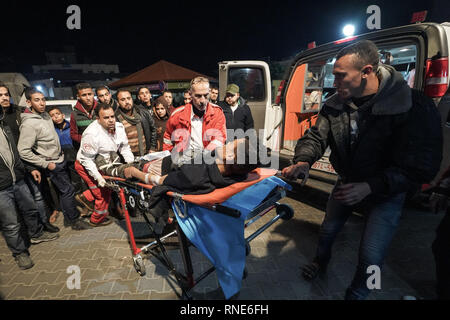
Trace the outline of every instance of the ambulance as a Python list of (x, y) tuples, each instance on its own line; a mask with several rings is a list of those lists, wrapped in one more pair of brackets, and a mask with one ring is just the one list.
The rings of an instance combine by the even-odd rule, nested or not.
[[(318, 112), (329, 97), (335, 93), (334, 78), (332, 71), (335, 57), (339, 50), (348, 45), (364, 39), (373, 41), (379, 49), (381, 62), (392, 66), (403, 75), (411, 88), (415, 88), (432, 98), (440, 109), (443, 123), (447, 118), (449, 103), (440, 103), (442, 98), (448, 94), (449, 78), (450, 23), (435, 23), (427, 22), (380, 30), (335, 41), (300, 52), (291, 62), (281, 83), (274, 103), (272, 103), (272, 92), (269, 66), (264, 61), (227, 61), (219, 63), (219, 99), (224, 100), (226, 84), (235, 83), (240, 87), (240, 93), (246, 100), (251, 109), (255, 124), (255, 129), (264, 131), (263, 137), (265, 145), (273, 151), (279, 152), (281, 167), (289, 165), (294, 155), (294, 149), (297, 141), (310, 126), (314, 125)], [(310, 176), (331, 181), (336, 181), (336, 173), (329, 161), (329, 148), (322, 158), (313, 165)], [(450, 159), (449, 151), (450, 147), (450, 130), (444, 130), (444, 158), (441, 166), (449, 165)]]

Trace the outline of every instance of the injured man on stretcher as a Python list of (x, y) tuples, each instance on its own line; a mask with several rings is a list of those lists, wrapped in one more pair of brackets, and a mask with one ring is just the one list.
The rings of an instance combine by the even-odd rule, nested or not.
[(149, 209), (152, 228), (156, 234), (161, 234), (169, 218), (170, 200), (166, 192), (171, 191), (184, 194), (205, 194), (213, 191), (217, 188), (224, 188), (234, 183), (244, 181), (249, 173), (257, 167), (257, 149), (250, 142), (248, 138), (244, 138), (235, 140), (215, 149), (210, 153), (201, 155), (197, 158), (192, 159), (192, 163), (177, 165), (173, 162), (170, 154), (159, 159), (151, 161), (142, 160), (127, 164), (121, 164), (119, 154), (111, 154), (109, 159), (101, 155), (96, 155), (95, 162), (99, 170), (105, 175), (129, 179), (134, 178), (147, 184), (153, 185), (149, 203)]
[(109, 156), (98, 154), (95, 158), (95, 163), (100, 172), (107, 176), (118, 177), (128, 179), (135, 178), (146, 184), (171, 186), (180, 190), (192, 192), (199, 191), (203, 193), (209, 192), (212, 186), (221, 188), (246, 179), (248, 173), (257, 167), (257, 149), (251, 145), (248, 138), (242, 138), (230, 142), (223, 146), (217, 148), (209, 153), (201, 153), (189, 163), (178, 165), (173, 161), (172, 156), (169, 152), (161, 152), (159, 156), (151, 158), (157, 158), (148, 162), (144, 156), (137, 161), (126, 164), (121, 163), (121, 156), (115, 152), (110, 152)]

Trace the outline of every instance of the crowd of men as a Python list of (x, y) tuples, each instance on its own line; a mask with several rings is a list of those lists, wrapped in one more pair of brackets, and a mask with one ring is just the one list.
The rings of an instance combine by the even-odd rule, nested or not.
[[(207, 151), (221, 150), (230, 138), (226, 130), (248, 130), (254, 127), (252, 114), (237, 85), (228, 84), (224, 101), (218, 101), (218, 89), (211, 86), (207, 78), (197, 77), (191, 81), (190, 89), (183, 94), (184, 104), (174, 107), (172, 93), (166, 90), (154, 101), (148, 87), (138, 88), (136, 103), (130, 90), (118, 89), (115, 100), (106, 86), (95, 88), (86, 83), (80, 83), (76, 87), (78, 101), (68, 122), (57, 107), (46, 111), (45, 95), (33, 88), (26, 89), (27, 107), (23, 109), (10, 103), (9, 89), (0, 83), (1, 124), (0, 139), (0, 215), (3, 237), (21, 269), (31, 268), (33, 264), (28, 251), (29, 245), (57, 239), (59, 229), (50, 222), (53, 213), (58, 207), (62, 210), (65, 226), (79, 231), (111, 224), (109, 203), (115, 198), (102, 173), (107, 172), (127, 177), (139, 177), (143, 181), (157, 185), (163, 183), (164, 177), (145, 174), (139, 169), (124, 166), (149, 153), (165, 150), (181, 155), (179, 162), (184, 163)], [(321, 226), (316, 254), (313, 261), (303, 267), (303, 276), (310, 281), (326, 270), (331, 258), (333, 242), (354, 209), (361, 208), (365, 213), (365, 225), (362, 235), (355, 275), (346, 292), (346, 299), (363, 300), (371, 293), (367, 283), (369, 266), (382, 266), (387, 251), (398, 226), (407, 195), (435, 177), (442, 157), (442, 133), (437, 130), (437, 136), (430, 139), (417, 139), (407, 134), (414, 114), (435, 104), (410, 89), (400, 73), (390, 66), (380, 64), (377, 46), (369, 41), (362, 41), (342, 49), (337, 55), (333, 71), (337, 93), (327, 100), (318, 115), (317, 121), (297, 143), (292, 165), (283, 169), (282, 174), (286, 179), (307, 179), (311, 165), (323, 156), (327, 147), (331, 148), (330, 161), (340, 177), (328, 200), (325, 218)], [(450, 269), (448, 209), (447, 215), (440, 227), (433, 248), (437, 263), (439, 296), (448, 299), (450, 287), (448, 273)], [(433, 203), (448, 203), (448, 198), (437, 194), (448, 195), (449, 185), (448, 174), (438, 183)], [(59, 205), (49, 197), (49, 184), (53, 185), (59, 196)], [(20, 232), (21, 220), (25, 226), (26, 233)], [(428, 114), (422, 114), (423, 122), (428, 118)]]
[[(61, 210), (64, 218), (64, 226), (79, 231), (111, 224), (109, 203), (118, 200), (106, 185), (102, 170), (97, 166), (99, 154), (110, 163), (118, 160), (110, 157), (110, 152), (117, 152), (127, 164), (147, 154), (164, 150), (171, 150), (174, 146), (193, 155), (194, 150), (213, 149), (224, 145), (226, 141), (226, 124), (234, 122), (231, 114), (225, 115), (221, 107), (210, 101), (210, 86), (208, 78), (199, 77), (192, 80), (191, 89), (184, 92), (184, 104), (174, 108), (172, 92), (166, 90), (155, 100), (147, 86), (138, 88), (135, 101), (130, 91), (119, 89), (114, 98), (108, 86), (93, 87), (87, 83), (80, 83), (75, 86), (77, 101), (69, 120), (56, 105), (47, 109), (44, 95), (35, 88), (27, 88), (25, 92), (27, 107), (20, 107), (11, 103), (9, 88), (0, 83), (1, 114), (0, 185), (0, 217), (3, 235), (20, 269), (30, 269), (34, 264), (28, 251), (29, 245), (58, 239), (59, 228), (53, 224)], [(233, 101), (222, 105), (234, 108), (232, 112), (249, 107), (243, 102)], [(181, 128), (187, 129), (191, 136), (180, 139), (174, 131)], [(235, 85), (228, 87), (227, 95), (238, 95), (239, 87)], [(219, 134), (207, 135), (203, 134), (210, 128)], [(236, 127), (243, 123), (238, 111)], [(253, 124), (253, 119), (244, 122)], [(251, 118), (251, 113), (244, 116)]]

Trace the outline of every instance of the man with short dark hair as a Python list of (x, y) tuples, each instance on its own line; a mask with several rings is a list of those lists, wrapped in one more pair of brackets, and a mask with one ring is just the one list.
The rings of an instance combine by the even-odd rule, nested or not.
[[(30, 257), (27, 246), (20, 231), (20, 226), (17, 209), (18, 209), (26, 225), (31, 244), (34, 244), (57, 239), (59, 235), (46, 232), (42, 224), (38, 219), (39, 213), (33, 198), (24, 180), (25, 174), (25, 168), (20, 158), (13, 135), (10, 129), (4, 122), (4, 109), (0, 107), (0, 227), (8, 247), (12, 253), (20, 269), (30, 269), (34, 264)], [(33, 173), (40, 180), (40, 173), (37, 171)]]
[(100, 103), (105, 103), (111, 105), (115, 112), (118, 106), (118, 105), (117, 101), (113, 98), (109, 89), (107, 86), (101, 86), (96, 88), (96, 94), (98, 99)]
[(215, 86), (211, 86), (210, 91), (210, 102), (214, 104), (218, 104), (219, 102), (218, 100), (219, 92), (218, 88)]
[(12, 131), (16, 145), (19, 138), (19, 129), (21, 120), (20, 119), (20, 115), (23, 111), (23, 108), (18, 106), (11, 103), (11, 97), (9, 89), (6, 85), (0, 82), (0, 105), (4, 111), (4, 117), (3, 121)]
[(251, 111), (245, 100), (240, 96), (239, 91), (239, 87), (235, 84), (230, 84), (227, 86), (226, 95), (224, 101), (220, 102), (219, 105), (222, 109), (226, 118), (226, 122), (227, 130), (234, 130), (241, 129), (245, 132), (249, 129), (254, 129), (254, 123)]
[[(25, 177), (25, 181), (28, 186), (29, 187), (38, 208), (40, 221), (44, 224), (45, 231), (53, 232), (57, 232), (60, 230), (51, 224), (48, 216), (54, 205), (50, 198), (41, 189), (41, 183), (47, 188), (49, 188), (45, 177), (41, 177), (41, 172), (39, 168), (32, 165), (26, 161), (22, 161), (26, 169)], [(10, 96), (9, 89), (6, 85), (0, 84), (0, 104), (4, 112), (4, 123), (8, 126), (12, 133), (14, 138), (14, 142), (17, 146), (19, 140), (21, 120), (21, 115), (24, 110), (24, 108), (18, 106), (10, 103)], [(57, 210), (53, 210), (53, 214), (58, 211)], [(39, 179), (36, 173), (37, 171), (39, 174)]]
[(437, 154), (438, 150), (417, 140), (413, 143), (407, 140), (413, 138), (408, 135), (410, 116), (410, 111), (416, 111), (418, 103), (434, 104), (431, 100), (425, 97), (418, 101), (413, 99), (414, 95), (400, 73), (390, 66), (379, 64), (378, 49), (373, 42), (365, 40), (346, 47), (338, 53), (333, 71), (337, 93), (328, 99), (320, 111), (315, 125), (298, 141), (295, 149), (294, 164), (283, 169), (282, 173), (287, 179), (303, 178), (304, 184), (309, 174), (309, 169), (324, 153), (327, 147), (331, 148), (330, 161), (339, 176), (335, 187), (328, 200), (325, 218), (320, 228), (318, 245), (314, 261), (303, 268), (303, 276), (308, 279), (313, 279), (320, 273), (325, 271), (330, 260), (333, 242), (356, 206), (364, 210), (366, 221), (360, 244), (358, 266), (352, 282), (346, 292), (345, 299), (361, 300), (366, 298), (370, 292), (367, 284), (369, 277), (373, 274), (368, 267), (375, 266), (381, 268), (386, 253), (399, 223), (407, 192), (415, 191), (436, 172), (428, 171), (428, 167), (434, 167), (434, 159), (425, 150)]
[(124, 125), (116, 120), (114, 111), (110, 105), (100, 103), (96, 111), (97, 119), (84, 131), (81, 142), (81, 146), (78, 152), (75, 167), (77, 171), (88, 186), (90, 190), (86, 190), (80, 198), (84, 201), (95, 201), (94, 206), (94, 211), (91, 216), (90, 221), (91, 226), (97, 227), (109, 225), (112, 221), (108, 216), (108, 209), (111, 198), (111, 189), (105, 188), (106, 182), (96, 165), (95, 160), (99, 155), (112, 162), (121, 160), (117, 159), (110, 159), (112, 154), (121, 154), (126, 162), (130, 163), (134, 161), (134, 157), (129, 145)]
[(140, 106), (134, 106), (130, 91), (124, 90), (119, 90), (117, 93), (119, 107), (116, 112), (117, 121), (121, 122), (124, 126), (127, 134), (129, 144), (134, 155), (137, 156), (143, 156), (148, 153), (156, 150), (156, 129), (154, 120), (149, 111)]
[(138, 99), (140, 105), (144, 107), (145, 109), (149, 111), (151, 115), (153, 115), (152, 104), (152, 96), (150, 90), (146, 87), (139, 87), (137, 93), (137, 101)]
[(21, 158), (30, 163), (43, 169), (57, 189), (60, 195), (61, 207), (65, 218), (66, 224), (71, 226), (73, 230), (83, 230), (91, 227), (88, 224), (80, 219), (80, 215), (76, 208), (74, 190), (67, 172), (67, 163), (64, 158), (60, 143), (51, 118), (45, 110), (46, 106), (44, 94), (33, 88), (26, 89), (26, 101), (29, 108), (21, 115), (22, 121), (20, 129), (21, 134), (19, 138), (18, 149)]
[(70, 130), (71, 136), (75, 150), (79, 151), (78, 150), (80, 145), (82, 135), (84, 131), (95, 119), (95, 109), (97, 105), (97, 102), (94, 98), (94, 92), (91, 85), (87, 83), (80, 83), (76, 85), (77, 97), (77, 102), (71, 115), (70, 124)]

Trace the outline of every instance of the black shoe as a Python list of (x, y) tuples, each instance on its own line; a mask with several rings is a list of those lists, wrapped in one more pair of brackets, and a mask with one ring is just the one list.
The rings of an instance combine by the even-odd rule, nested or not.
[(44, 223), (44, 230), (51, 233), (56, 233), (60, 231), (61, 230), (57, 227), (53, 225), (48, 222), (46, 223)]
[(45, 231), (44, 231), (41, 236), (37, 237), (34, 237), (30, 238), (30, 239), (31, 244), (37, 244), (42, 242), (46, 242), (55, 240), (59, 238), (59, 234), (50, 233)]
[(70, 227), (71, 225), (72, 230), (82, 230), (91, 229), (92, 227), (90, 224), (83, 219), (81, 218), (79, 218), (72, 222), (71, 221)]

